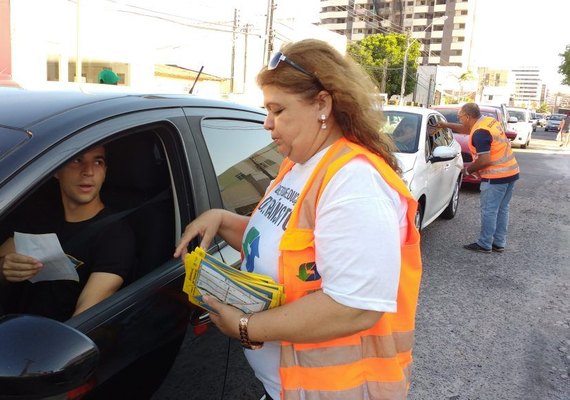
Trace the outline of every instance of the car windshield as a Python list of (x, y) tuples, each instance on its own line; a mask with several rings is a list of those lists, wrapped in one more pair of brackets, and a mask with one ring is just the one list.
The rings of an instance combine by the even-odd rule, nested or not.
[(407, 112), (384, 110), (385, 123), (384, 126), (384, 132), (391, 136), (400, 153), (414, 153), (417, 151), (418, 143), (418, 137), (421, 125), (421, 115), (411, 113)]
[(519, 122), (521, 122), (525, 121), (525, 113), (521, 111), (511, 110), (509, 110), (509, 114), (511, 117), (515, 117), (517, 118)]
[(551, 114), (550, 120), (561, 120), (565, 118), (565, 115), (561, 114), (553, 114), (552, 116)]
[[(443, 114), (447, 121), (451, 123), (459, 123), (458, 116), (459, 108), (455, 109), (439, 109), (435, 108), (442, 114)], [(496, 119), (496, 115), (494, 112), (481, 110), (481, 115), (484, 116), (489, 116)]]

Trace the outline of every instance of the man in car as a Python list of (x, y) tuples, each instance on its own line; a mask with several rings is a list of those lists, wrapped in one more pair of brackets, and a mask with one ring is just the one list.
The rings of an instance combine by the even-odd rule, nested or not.
[(41, 260), (22, 254), (16, 253), (14, 239), (10, 238), (0, 246), (0, 284), (7, 286), (10, 291), (6, 311), (10, 312), (36, 314), (63, 321), (87, 309), (113, 294), (122, 286), (134, 262), (135, 256), (135, 245), (134, 234), (126, 222), (112, 217), (112, 212), (106, 208), (99, 195), (106, 175), (105, 147), (98, 146), (78, 156), (59, 169), (55, 174), (59, 187), (63, 209), (63, 216), (52, 210), (42, 210), (41, 218), (26, 222), (17, 227), (17, 231), (31, 234), (56, 233), (65, 253), (75, 261), (79, 282), (72, 280), (46, 280), (32, 283), (28, 280), (35, 276), (43, 267)]
[(560, 143), (560, 147), (568, 147), (568, 145), (570, 137), (570, 112), (567, 112), (566, 115), (565, 119), (561, 121), (559, 130), (561, 142)]
[(409, 151), (413, 151), (415, 145), (417, 133), (416, 124), (411, 118), (404, 118), (399, 124), (394, 131), (392, 136), (395, 143), (400, 151), (405, 152)]
[(477, 174), (481, 177), (480, 194), (481, 220), (481, 228), (478, 241), (464, 246), (465, 249), (486, 253), (497, 252), (503, 252), (506, 246), (509, 215), (509, 206), (515, 182), (519, 179), (519, 167), (511, 148), (510, 143), (498, 121), (488, 116), (482, 116), (478, 105), (474, 103), (467, 103), (461, 107), (458, 113), (460, 124), (440, 122), (438, 126), (448, 128), (469, 135), (468, 145), (474, 161), (462, 172), (468, 175)]

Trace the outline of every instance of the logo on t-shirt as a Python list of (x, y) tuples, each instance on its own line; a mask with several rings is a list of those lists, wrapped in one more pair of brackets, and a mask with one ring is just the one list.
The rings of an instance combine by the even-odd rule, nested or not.
[(316, 281), (322, 278), (321, 277), (317, 269), (315, 262), (311, 262), (309, 263), (304, 263), (299, 266), (299, 274), (296, 276), (301, 280), (306, 282), (309, 281)]
[(244, 241), (242, 246), (246, 261), (246, 270), (251, 273), (254, 269), (254, 262), (256, 257), (259, 258), (259, 247), (260, 235), (258, 230), (253, 227), (247, 233)]

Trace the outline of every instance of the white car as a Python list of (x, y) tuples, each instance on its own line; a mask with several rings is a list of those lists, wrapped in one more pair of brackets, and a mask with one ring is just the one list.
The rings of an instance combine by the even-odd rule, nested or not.
[(419, 204), (416, 216), (416, 225), (419, 229), (423, 229), (441, 215), (444, 219), (451, 219), (455, 216), (459, 201), (459, 190), (461, 185), (463, 164), (460, 145), (454, 138), (451, 130), (444, 128), (436, 128), (437, 122), (446, 121), (444, 116), (437, 111), (420, 107), (386, 106), (382, 109), (385, 119), (384, 131), (391, 136), (399, 150), (396, 154), (400, 164), (403, 178)]
[(509, 115), (508, 124), (509, 128), (517, 134), (516, 138), (512, 140), (511, 144), (519, 146), (524, 149), (529, 145), (532, 137), (533, 127), (531, 119), (531, 114), (530, 110), (522, 108), (508, 108)]

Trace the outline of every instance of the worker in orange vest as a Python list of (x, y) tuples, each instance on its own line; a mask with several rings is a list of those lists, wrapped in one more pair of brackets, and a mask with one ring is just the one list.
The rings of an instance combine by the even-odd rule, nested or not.
[(511, 148), (510, 141), (506, 136), (499, 122), (490, 116), (482, 116), (478, 105), (474, 103), (465, 103), (458, 112), (460, 124), (450, 123), (440, 123), (439, 126), (449, 128), (469, 135), (468, 145), (474, 161), (468, 168), (464, 168), (463, 174), (478, 174), (481, 178), (480, 190), (481, 228), (478, 241), (464, 246), (466, 249), (484, 253), (503, 252), (506, 247), (509, 216), (509, 206), (515, 183), (519, 178), (519, 167)]
[(354, 62), (323, 41), (308, 39), (286, 45), (258, 75), (258, 83), (263, 90), (266, 113), (265, 129), (269, 130), (279, 152), (286, 156), (277, 176), (250, 217), (240, 216), (225, 210), (208, 210), (187, 226), (174, 255), (182, 256), (193, 237), (202, 236), (201, 246), (206, 248), (216, 234), (244, 254), (241, 269), (270, 276), (284, 285), (285, 305), (248, 315), (207, 295), (204, 301), (217, 312), (210, 317), (222, 332), (241, 341), (248, 361), (263, 384), (266, 400), (321, 399), (405, 399), (410, 385), (416, 309), (421, 275), (419, 235), (414, 223), (417, 203), (401, 179), (391, 139), (380, 131), (383, 116), (374, 103), (374, 85), (368, 75)]

